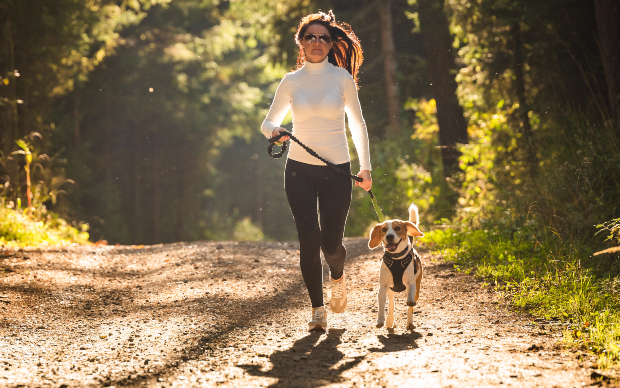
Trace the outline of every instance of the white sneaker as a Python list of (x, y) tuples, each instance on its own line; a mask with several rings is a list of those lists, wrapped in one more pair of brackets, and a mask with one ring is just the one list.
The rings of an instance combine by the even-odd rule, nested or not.
[(327, 327), (327, 316), (326, 311), (324, 306), (322, 306), (317, 308), (313, 308), (312, 313), (312, 319), (309, 323), (309, 331), (320, 330), (326, 331)]
[(337, 281), (330, 279), (331, 287), (331, 292), (330, 307), (333, 313), (341, 313), (345, 311), (347, 304), (347, 294), (345, 277), (343, 272), (343, 275), (341, 279)]

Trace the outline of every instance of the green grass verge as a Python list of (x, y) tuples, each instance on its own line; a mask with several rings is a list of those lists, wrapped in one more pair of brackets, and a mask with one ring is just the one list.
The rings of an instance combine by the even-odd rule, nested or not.
[(568, 246), (560, 241), (542, 242), (530, 238), (518, 232), (511, 234), (494, 230), (449, 230), (436, 230), (426, 234), (422, 241), (433, 253), (443, 255), (445, 260), (453, 262), (456, 269), (483, 278), (506, 296), (515, 306), (528, 311), (536, 316), (551, 319), (558, 319), (567, 323), (564, 340), (567, 344), (599, 355), (599, 368), (607, 368), (620, 362), (620, 279), (595, 275), (591, 260), (591, 252), (582, 247)]
[(48, 212), (43, 215), (39, 214), (39, 218), (28, 214), (25, 211), (12, 209), (0, 205), (0, 247), (19, 247), (52, 245), (88, 244), (88, 240), (89, 236), (87, 232), (88, 225), (84, 225), (79, 229), (70, 225), (64, 220), (53, 214)]

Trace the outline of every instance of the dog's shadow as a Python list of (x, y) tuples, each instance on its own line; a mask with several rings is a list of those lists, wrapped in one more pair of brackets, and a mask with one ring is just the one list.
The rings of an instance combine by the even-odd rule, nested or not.
[(313, 387), (327, 385), (340, 379), (340, 375), (360, 363), (364, 356), (352, 357), (346, 357), (337, 347), (342, 343), (341, 338), (346, 329), (329, 329), (328, 332), (315, 331), (298, 340), (288, 349), (274, 352), (269, 358), (272, 365), (270, 370), (261, 370), (261, 365), (237, 365), (251, 375), (276, 378), (279, 380), (269, 386), (275, 387), (294, 386)]
[(423, 337), (422, 334), (415, 331), (410, 331), (402, 333), (396, 334), (393, 329), (386, 329), (389, 331), (385, 334), (381, 334), (377, 335), (378, 340), (384, 346), (381, 348), (370, 348), (369, 351), (381, 353), (396, 352), (408, 350), (418, 349), (417, 340)]

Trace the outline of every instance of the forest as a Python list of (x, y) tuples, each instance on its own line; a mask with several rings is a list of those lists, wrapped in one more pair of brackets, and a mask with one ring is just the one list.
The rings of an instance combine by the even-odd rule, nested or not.
[[(611, 0), (0, 0), (0, 292), (1, 308), (15, 310), (0, 323), (9, 330), (32, 320), (32, 336), (60, 321), (81, 330), (99, 319), (95, 348), (128, 365), (105, 371), (90, 358), (82, 357), (85, 379), (100, 374), (102, 386), (123, 385), (138, 375), (159, 383), (184, 361), (208, 358), (191, 372), (210, 373), (205, 365), (216, 360), (229, 368), (229, 350), (246, 346), (239, 322), (277, 317), (283, 299), (299, 324), (306, 293), (299, 291), (297, 233), (283, 187), (285, 158), (270, 159), (261, 126), (281, 79), (295, 68), (298, 50), (293, 37), (301, 18), (313, 12), (332, 10), (338, 20), (349, 24), (360, 39), (364, 54), (358, 93), (369, 136), (374, 192), (386, 218), (406, 218), (410, 203), (418, 204), (424, 238), (417, 242), (429, 268), (427, 310), (418, 311), (438, 328), (450, 321), (457, 330), (444, 345), (456, 346), (470, 321), (483, 328), (491, 346), (526, 326), (530, 331), (522, 341), (536, 341), (543, 335), (563, 342), (578, 373), (620, 366), (620, 2)], [(364, 265), (374, 259), (364, 239), (378, 219), (368, 194), (355, 186), (345, 234), (352, 253), (346, 264), (360, 275), (354, 302), (376, 299), (365, 283), (377, 276)], [(173, 350), (158, 340), (163, 366), (121, 352), (105, 328), (107, 317), (128, 319), (113, 323), (115, 336), (132, 323), (149, 327), (193, 324)], [(335, 349), (343, 335), (356, 355), (365, 340), (383, 343), (386, 352), (412, 352), (439, 344), (447, 338), (430, 326), (388, 338), (367, 330), (365, 320), (377, 311), (363, 304), (352, 332), (339, 331), (320, 344)], [(312, 344), (285, 326), (267, 324), (258, 331), (279, 330), (274, 350), (255, 350), (251, 362), (270, 356), (276, 377), (284, 379)], [(27, 361), (43, 382), (55, 373), (43, 369), (62, 360), (65, 349), (53, 349), (45, 365), (34, 359)], [(323, 369), (304, 364), (317, 381), (340, 381), (339, 358)], [(71, 311), (69, 297), (59, 309), (43, 309), (50, 291), (82, 300)], [(440, 312), (449, 286), (472, 300), (466, 308), (453, 300)], [(540, 343), (521, 349), (528, 356), (552, 345)], [(358, 172), (357, 154), (349, 136), (352, 170)], [(228, 272), (238, 267), (249, 274), (245, 282)], [(65, 364), (62, 376), (82, 370)], [(477, 334), (466, 330), (468, 349)], [(282, 126), (293, 129), (290, 112)], [(485, 365), (488, 346), (478, 350)], [(232, 315), (221, 315), (225, 300)], [(12, 303), (24, 296), (31, 305)], [(242, 303), (256, 297), (251, 309)], [(73, 348), (73, 334), (64, 334)]]
[[(419, 205), (424, 225), (457, 223), (488, 229), (490, 224), (512, 229), (531, 224), (563, 238), (604, 246), (595, 226), (617, 218), (620, 203), (619, 100), (617, 4), (610, 0), (500, 1), (430, 0), (346, 1), (94, 0), (3, 0), (0, 4), (1, 172), (3, 208), (24, 209), (43, 219), (60, 218), (88, 232), (91, 241), (105, 240), (110, 244), (141, 244), (220, 239), (291, 240), (297, 237), (282, 187), (283, 160), (272, 160), (265, 152), (268, 144), (259, 129), (280, 79), (294, 67), (297, 51), (292, 35), (302, 15), (319, 10), (333, 10), (337, 18), (350, 24), (362, 42), (365, 60), (361, 68), (359, 95), (370, 138), (375, 192), (387, 216), (402, 217), (411, 200)], [(347, 223), (347, 235), (363, 236), (376, 218), (367, 195), (357, 188)]]

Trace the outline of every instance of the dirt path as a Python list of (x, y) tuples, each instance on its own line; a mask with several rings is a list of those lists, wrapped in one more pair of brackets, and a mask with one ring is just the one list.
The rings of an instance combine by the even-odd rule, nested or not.
[(416, 330), (405, 330), (405, 306), (403, 294), (396, 297), (396, 330), (374, 328), (377, 307), (376, 296), (380, 250), (368, 252), (365, 239), (351, 239), (346, 242), (350, 254), (346, 269), (349, 287), (349, 309), (343, 314), (329, 314), (328, 333), (305, 332), (309, 311), (309, 301), (299, 272), (297, 245), (289, 243), (190, 243), (142, 247), (80, 247), (50, 251), (14, 252), (0, 257), (0, 386), (137, 386), (160, 387), (178, 386), (385, 387), (442, 387), (457, 386), (580, 387), (596, 383), (590, 379), (592, 360), (554, 345), (561, 335), (561, 326), (552, 322), (537, 322), (512, 312), (471, 277), (452, 272), (450, 266), (433, 262), (428, 254), (423, 254), (426, 276), (414, 320)]

